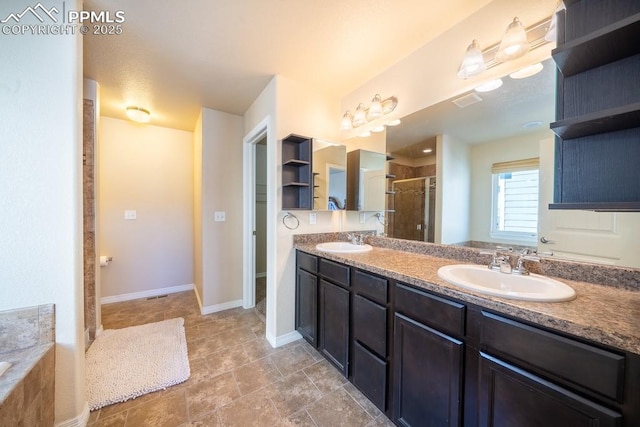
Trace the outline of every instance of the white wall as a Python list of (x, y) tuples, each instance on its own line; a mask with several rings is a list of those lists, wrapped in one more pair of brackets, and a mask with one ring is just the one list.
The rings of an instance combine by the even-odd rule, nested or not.
[[(100, 269), (102, 297), (112, 301), (138, 293), (160, 293), (166, 288), (191, 286), (194, 282), (193, 271), (193, 134), (189, 132), (106, 117), (102, 117), (99, 150), (100, 183), (99, 188), (99, 231), (100, 239), (99, 254), (113, 257), (113, 263)], [(136, 210), (136, 220), (125, 220), (124, 215), (125, 210)]]
[[(242, 211), (243, 207), (242, 142), (243, 117), (214, 110), (202, 108), (198, 129), (201, 125), (201, 134), (194, 138), (202, 141), (200, 154), (193, 155), (195, 159), (201, 162), (197, 169), (201, 170), (200, 201), (196, 215), (201, 226), (201, 248), (196, 248), (196, 252), (201, 250), (201, 283), (196, 286), (203, 314), (242, 305)], [(214, 212), (225, 212), (225, 222), (214, 222)]]
[(438, 135), (437, 140), (437, 160), (438, 167), (436, 173), (437, 180), (435, 233), (435, 242), (445, 244), (457, 243), (469, 240), (470, 190), (470, 163), (469, 146), (465, 143), (454, 138), (449, 135)]
[[(553, 44), (548, 44), (531, 52), (522, 58), (498, 65), (482, 75), (465, 80), (457, 78), (456, 73), (467, 47), (473, 39), (478, 39), (483, 49), (499, 43), (508, 24), (517, 16), (523, 21), (526, 28), (551, 16), (556, 7), (556, 0), (495, 0), (448, 31), (437, 37), (401, 61), (385, 70), (350, 93), (341, 100), (341, 113), (334, 119), (338, 122), (345, 110), (353, 110), (361, 102), (368, 102), (377, 92), (385, 98), (394, 94), (398, 99), (398, 105), (392, 116), (402, 117), (472, 89), (483, 82), (507, 74), (533, 62), (548, 58)], [(342, 140), (352, 137), (355, 132), (343, 136)]]
[(516, 137), (470, 146), (471, 154), (471, 207), (469, 240), (489, 242), (497, 242), (513, 244), (523, 244), (517, 241), (509, 242), (502, 239), (497, 240), (490, 237), (491, 225), (492, 195), (492, 179), (491, 168), (494, 163), (539, 157), (540, 140), (547, 138), (553, 138), (553, 133), (549, 130), (543, 130)]
[[(2, 200), (0, 254), (0, 311), (54, 302), (56, 313), (56, 362), (55, 419), (57, 423), (81, 416), (86, 409), (84, 378), (82, 228), (82, 40), (80, 36), (51, 35), (25, 35), (13, 36), (1, 35), (1, 43), (4, 60), (0, 70), (0, 114), (3, 123), (0, 129), (2, 152), (0, 156), (0, 196)], [(0, 17), (23, 11), (26, 3), (22, 1), (6, 0), (0, 3)], [(67, 0), (66, 9), (82, 9), (80, 1)], [(62, 10), (63, 1), (52, 1), (47, 4)]]

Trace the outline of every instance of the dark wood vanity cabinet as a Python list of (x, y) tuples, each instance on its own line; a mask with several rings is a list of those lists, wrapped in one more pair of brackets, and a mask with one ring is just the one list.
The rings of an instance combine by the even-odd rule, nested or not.
[(352, 311), (353, 351), (353, 356), (351, 368), (351, 379), (354, 385), (368, 397), (381, 411), (386, 412), (387, 408), (387, 391), (388, 387), (389, 343), (388, 337), (389, 333), (388, 279), (357, 269), (352, 269), (353, 301)]
[(296, 328), (313, 345), (384, 413), (398, 426), (539, 427), (597, 426), (640, 427), (640, 356), (547, 329), (523, 320), (517, 319), (353, 267), (297, 251)]
[(295, 328), (310, 344), (317, 348), (318, 324), (318, 298), (317, 257), (298, 251), (296, 254), (296, 294), (295, 317)]
[(349, 346), (350, 314), (350, 267), (320, 257), (319, 264), (320, 287), (319, 292), (319, 350), (344, 376), (348, 376), (350, 356)]
[(393, 420), (399, 426), (456, 426), (463, 425), (462, 415), (464, 344), (461, 339), (464, 335), (465, 306), (460, 304), (402, 284), (397, 284), (395, 288), (394, 340), (393, 377)]

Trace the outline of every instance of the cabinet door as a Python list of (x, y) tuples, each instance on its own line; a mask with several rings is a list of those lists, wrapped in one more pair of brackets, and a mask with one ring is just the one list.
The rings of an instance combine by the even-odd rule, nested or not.
[(325, 280), (321, 280), (320, 297), (320, 347), (321, 353), (341, 371), (343, 375), (347, 376), (348, 372), (347, 370), (349, 354), (349, 291)]
[(387, 363), (376, 355), (368, 350), (357, 342), (354, 342), (353, 351), (352, 378), (353, 384), (367, 396), (382, 412), (386, 412), (387, 374)]
[(400, 314), (396, 314), (394, 332), (394, 375), (393, 384), (394, 420), (399, 426), (454, 426), (461, 425), (463, 370), (463, 343)]
[(298, 332), (311, 344), (317, 348), (317, 277), (299, 268), (297, 269), (296, 292), (295, 325)]
[(622, 425), (621, 415), (545, 380), (481, 352), (480, 357), (479, 426), (512, 427), (535, 427), (539, 426), (552, 427), (589, 427), (593, 426), (610, 427)]

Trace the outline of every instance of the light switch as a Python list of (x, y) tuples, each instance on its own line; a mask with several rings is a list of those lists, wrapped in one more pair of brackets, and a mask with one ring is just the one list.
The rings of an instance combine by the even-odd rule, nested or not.
[(216, 211), (214, 214), (214, 221), (217, 222), (224, 222), (225, 220), (225, 212), (223, 211)]
[(309, 216), (309, 224), (312, 225), (316, 224), (317, 218), (317, 214), (315, 213), (310, 213)]
[(137, 216), (137, 211), (135, 210), (125, 210), (124, 213), (124, 219), (127, 220), (136, 220)]
[(366, 214), (364, 213), (360, 213), (359, 216), (359, 223), (364, 224), (366, 221)]

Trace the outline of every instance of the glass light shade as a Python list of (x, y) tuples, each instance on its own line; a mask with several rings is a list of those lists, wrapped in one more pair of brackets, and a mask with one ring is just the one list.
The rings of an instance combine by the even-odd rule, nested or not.
[(536, 63), (509, 74), (510, 77), (514, 79), (521, 79), (529, 77), (534, 75), (540, 72), (543, 68), (543, 63)]
[(353, 120), (352, 121), (353, 127), (356, 127), (361, 126), (366, 123), (367, 123), (366, 112), (364, 105), (363, 103), (359, 104), (353, 116)]
[(502, 39), (501, 43), (497, 52), (496, 51), (495, 59), (500, 62), (504, 62), (510, 60), (520, 57), (526, 53), (529, 49), (526, 32), (520, 20), (516, 16), (510, 25), (507, 28), (506, 32)]
[(341, 127), (340, 125), (341, 130), (350, 130), (353, 128), (352, 121), (351, 113), (348, 111), (346, 111), (341, 121)]
[(480, 92), (488, 92), (497, 89), (502, 86), (503, 82), (502, 79), (498, 78), (500, 79), (491, 80), (480, 85), (475, 88), (475, 91)]
[(132, 107), (127, 107), (126, 112), (127, 117), (133, 121), (140, 123), (148, 123), (150, 120), (150, 113), (148, 110), (138, 107), (130, 106)]
[(385, 126), (384, 125), (380, 125), (370, 130), (373, 132), (381, 132), (385, 130)]
[(468, 47), (462, 62), (459, 68), (457, 75), (459, 78), (466, 79), (472, 76), (478, 75), (486, 70), (486, 66), (482, 52), (476, 39), (471, 43)]
[(372, 100), (371, 104), (368, 111), (368, 119), (371, 120), (377, 119), (383, 115), (382, 100), (379, 94), (376, 94)]

